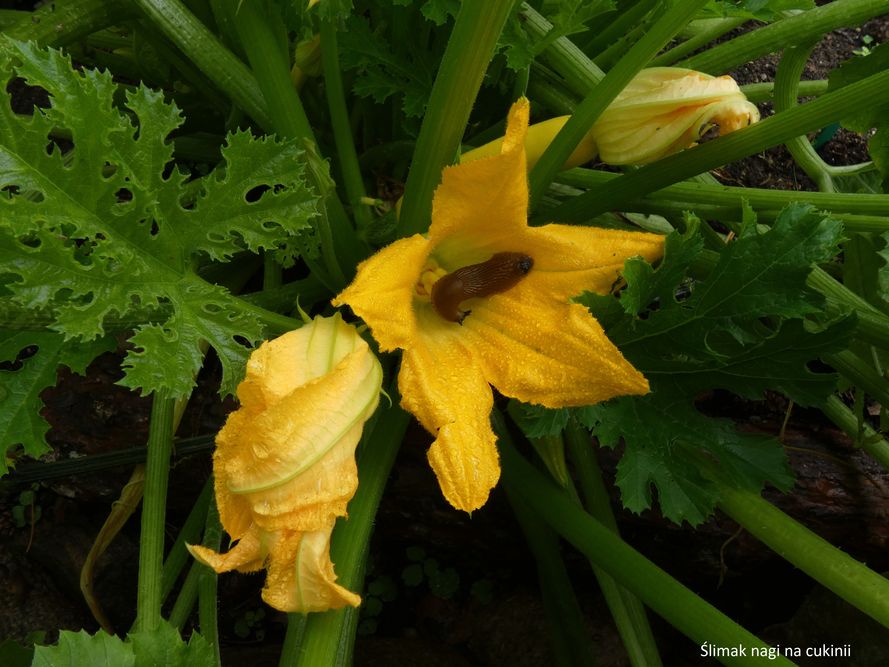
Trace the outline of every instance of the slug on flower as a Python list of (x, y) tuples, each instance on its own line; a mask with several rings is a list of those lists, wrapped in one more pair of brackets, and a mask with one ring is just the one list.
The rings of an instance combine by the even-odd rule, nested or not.
[(515, 285), (529, 272), (533, 265), (533, 260), (530, 256), (517, 252), (501, 252), (495, 254), (485, 262), (466, 266), (442, 277), (432, 287), (431, 300), (436, 312), (445, 320), (461, 324), (470, 311), (462, 311), (459, 306), (462, 302), (471, 298), (483, 297), (506, 291)]

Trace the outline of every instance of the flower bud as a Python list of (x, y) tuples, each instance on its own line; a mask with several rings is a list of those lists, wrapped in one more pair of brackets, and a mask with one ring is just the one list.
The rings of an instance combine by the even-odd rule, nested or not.
[(715, 77), (689, 69), (664, 67), (642, 69), (600, 116), (589, 132), (598, 146), (599, 158), (608, 165), (645, 164), (693, 145), (712, 127), (719, 126), (719, 136), (758, 122), (760, 116), (757, 107), (749, 102), (730, 75)]
[[(692, 146), (712, 127), (718, 126), (720, 136), (757, 122), (760, 118), (758, 108), (748, 101), (730, 75), (715, 77), (689, 69), (666, 67), (642, 69), (603, 112), (563, 165), (563, 169), (575, 167), (598, 157), (602, 162), (614, 165), (645, 164)], [(560, 116), (529, 126), (525, 141), (528, 169), (532, 168), (570, 117)], [(461, 154), (461, 163), (498, 155), (502, 144), (502, 138)]]
[(217, 436), (214, 464), (216, 498), (223, 527), (237, 544), (224, 555), (200, 546), (189, 546), (192, 555), (217, 571), (269, 569), (263, 597), (271, 606), (286, 612), (322, 611), (360, 603), (360, 597), (335, 583), (336, 578), (329, 555), (330, 536), (337, 516), (345, 516), (347, 504), (357, 489), (358, 480), (354, 454), (365, 424), (378, 404), (382, 378), (381, 364), (355, 329), (337, 315), (327, 318), (317, 317), (305, 326), (261, 345), (248, 360), (246, 377), (236, 391), (242, 406), (230, 416)]

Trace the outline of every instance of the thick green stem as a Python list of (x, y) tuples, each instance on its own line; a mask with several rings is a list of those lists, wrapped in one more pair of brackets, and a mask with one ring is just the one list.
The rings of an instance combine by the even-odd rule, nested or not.
[[(219, 9), (231, 17), (260, 89), (267, 103), (271, 129), (282, 138), (301, 139), (316, 144), (315, 137), (299, 96), (292, 82), (288, 37), (280, 18), (270, 14), (271, 10), (252, 3), (240, 3), (235, 0), (226, 0), (226, 4)], [(340, 289), (348, 282), (341, 266), (356, 262), (358, 258), (354, 233), (333, 190), (324, 186), (325, 175), (318, 176), (312, 168), (310, 155), (310, 175), (324, 199), (320, 214), (315, 221), (321, 245), (323, 267), (310, 258), (306, 259), (313, 271), (334, 290)]]
[(583, 46), (586, 53), (597, 55), (624, 36), (636, 26), (640, 25), (651, 11), (659, 4), (658, 0), (639, 0), (636, 4), (614, 18), (608, 26), (603, 30), (596, 31), (594, 38)]
[(584, 667), (597, 665), (595, 650), (584, 627), (582, 613), (560, 552), (560, 544), (556, 534), (510, 487), (506, 487), (507, 496), (516, 518), (536, 562), (541, 592), (551, 637), (551, 644), (557, 665)]
[(264, 13), (261, 3), (242, 2), (227, 0), (227, 9), (234, 17), (233, 21), (252, 70), (267, 106), (270, 128), (282, 138), (313, 138), (312, 129), (291, 79), (289, 45), (282, 24)]
[(462, 137), (475, 99), (505, 22), (516, 0), (486, 0), (462, 3), (431, 92), (406, 185), (405, 194), (399, 218), (402, 234), (406, 235), (426, 231), (430, 222), (432, 194), (440, 181), (442, 169), (453, 162), (459, 153)]
[(766, 119), (757, 124), (663, 159), (622, 176), (572, 199), (548, 214), (548, 220), (576, 222), (588, 219), (607, 211), (618, 209), (627, 202), (669, 185), (781, 143), (788, 138), (816, 130), (833, 122), (847, 113), (849, 108), (876, 105), (889, 101), (889, 71), (883, 71), (805, 104)]
[[(353, 591), (362, 590), (367, 554), (375, 515), (410, 416), (398, 407), (398, 397), (395, 382), (388, 388), (394, 404), (381, 414), (363, 443), (358, 462), (360, 485), (348, 508), (349, 520), (339, 520), (334, 531), (330, 552), (340, 584)], [(331, 667), (346, 667), (350, 665), (358, 617), (358, 609), (350, 608), (313, 614), (308, 618), (304, 640), (301, 645), (292, 647), (289, 656), (282, 655), (281, 664), (309, 667), (320, 665)]]
[(889, 350), (889, 319), (886, 315), (820, 268), (814, 267), (807, 280), (807, 284), (824, 295), (826, 299), (826, 311), (832, 315), (841, 315), (846, 312), (853, 311), (857, 318), (856, 335), (862, 339), (885, 350)]
[(889, 471), (889, 444), (883, 436), (868, 425), (860, 421), (851, 409), (846, 406), (836, 395), (828, 398), (821, 408), (822, 412), (838, 427), (848, 435), (855, 440), (856, 444), (878, 462), (885, 470)]
[(137, 605), (135, 626), (138, 630), (151, 632), (159, 626), (161, 618), (166, 499), (173, 437), (174, 417), (176, 402), (165, 390), (159, 390), (154, 393), (150, 422), (140, 540)]
[(199, 584), (201, 571), (205, 566), (193, 560), (181, 587), (171, 610), (169, 617), (170, 624), (177, 629), (181, 631), (188, 621), (198, 597)]
[[(633, 667), (656, 667), (662, 664), (655, 640), (643, 605), (631, 592), (617, 584), (612, 577), (596, 566), (594, 570)], [(577, 422), (572, 420), (565, 431), (565, 437), (585, 501), (584, 507), (588, 512), (616, 535), (618, 534), (617, 523), (611, 508), (610, 498), (604, 485), (600, 469), (593, 450), (589, 435)]]
[[(750, 102), (757, 103), (773, 100), (774, 90), (774, 82), (766, 82), (764, 83), (748, 84), (740, 86), (740, 89), (745, 95)], [(798, 81), (798, 97), (810, 97), (823, 95), (828, 89), (828, 80), (824, 79), (814, 80)]]
[(746, 17), (730, 17), (723, 19), (716, 19), (706, 28), (693, 36), (652, 60), (649, 65), (653, 67), (670, 66), (681, 58), (727, 33), (746, 22)]
[(271, 128), (267, 104), (258, 83), (248, 68), (230, 51), (178, 0), (131, 0), (135, 5), (222, 91), (264, 128)]
[(599, 116), (635, 75), (650, 59), (708, 0), (688, 0), (670, 7), (593, 90), (589, 92), (544, 152), (529, 174), (529, 191), (532, 210), (536, 206), (557, 173)]
[(99, 30), (132, 18), (136, 13), (131, 3), (124, 0), (81, 0), (77, 2), (55, 3), (48, 3), (19, 21), (3, 32), (8, 36), (23, 41), (34, 41), (42, 46), (64, 46)]
[(889, 628), (889, 581), (838, 549), (761, 498), (758, 493), (736, 489), (720, 482), (718, 489), (720, 498), (719, 506), (724, 512), (777, 553), (863, 612)]
[[(846, 226), (851, 231), (888, 231), (889, 227), (884, 221), (889, 220), (889, 194), (831, 193), (792, 191), (713, 185), (694, 182), (680, 182), (646, 194), (633, 202), (649, 201), (653, 202), (670, 201), (687, 204), (689, 209), (698, 204), (729, 207), (733, 215), (740, 215), (744, 201), (758, 211), (762, 209), (777, 211), (794, 202), (807, 202), (835, 214), (853, 214), (867, 217), (850, 219)], [(600, 188), (606, 191), (621, 176), (615, 173), (576, 168), (559, 173), (558, 182), (580, 188), (589, 189)]]
[(533, 75), (528, 82), (528, 97), (536, 104), (546, 109), (552, 116), (569, 115), (573, 114), (577, 107), (577, 99), (560, 85), (555, 83), (545, 74), (541, 70), (540, 66), (532, 65)]
[(293, 613), (289, 613), (287, 627), (279, 662), (279, 667), (293, 667), (296, 655), (297, 656), (304, 637), (308, 616), (305, 614)]
[[(566, 37), (560, 37), (547, 47), (541, 55), (542, 60), (563, 77), (570, 90), (583, 99), (605, 76), (605, 72), (592, 62), (585, 53)], [(548, 20), (523, 1), (520, 14), (525, 28), (534, 40), (538, 42), (544, 40), (553, 27)]]
[(321, 21), (321, 40), (322, 62), (327, 100), (330, 119), (339, 160), (339, 166), (346, 192), (347, 204), (352, 207), (353, 215), (359, 225), (366, 227), (371, 221), (370, 209), (360, 202), (366, 195), (350, 123), (339, 61), (336, 25), (332, 22)]
[[(810, 42), (785, 49), (777, 70), (774, 93), (774, 107), (776, 113), (789, 110), (798, 104), (798, 84), (815, 42)], [(787, 140), (785, 145), (796, 162), (817, 185), (821, 192), (836, 192), (828, 167), (805, 136), (801, 135)]]
[(859, 25), (869, 19), (889, 11), (889, 2), (885, 0), (837, 0), (824, 5), (769, 24), (678, 63), (679, 66), (714, 74), (723, 74), (762, 55), (780, 50), (786, 46), (817, 37), (834, 29)]
[(191, 557), (186, 548), (186, 543), (194, 543), (199, 539), (202, 528), (206, 522), (207, 508), (213, 496), (213, 487), (212, 478), (209, 478), (203, 487), (167, 556), (164, 563), (162, 579), (162, 601), (165, 601), (175, 584), (184, 566), (190, 561)]
[(847, 380), (866, 392), (883, 406), (889, 405), (889, 384), (884, 376), (876, 372), (870, 364), (849, 349), (840, 352), (827, 355), (823, 359), (831, 365)]
[[(199, 571), (198, 586), (198, 608), (200, 633), (214, 649), (216, 665), (221, 665), (219, 638), (217, 618), (217, 583), (218, 575), (212, 568), (202, 565)], [(202, 545), (218, 552), (221, 543), (222, 531), (219, 514), (215, 501), (211, 501), (208, 506), (206, 516), (206, 523)]]
[[(596, 562), (620, 583), (635, 594), (654, 611), (698, 644), (710, 643), (719, 646), (748, 646), (748, 657), (724, 657), (724, 664), (759, 666), (763, 664), (762, 659), (750, 656), (752, 646), (767, 652), (767, 645), (706, 602), (636, 551), (590, 515), (580, 510), (564, 492), (521, 457), (513, 447), (501, 443), (501, 458), (503, 470), (503, 483), (514, 493), (521, 497), (551, 526), (588, 557)], [(781, 656), (769, 663), (787, 667), (793, 664)]]

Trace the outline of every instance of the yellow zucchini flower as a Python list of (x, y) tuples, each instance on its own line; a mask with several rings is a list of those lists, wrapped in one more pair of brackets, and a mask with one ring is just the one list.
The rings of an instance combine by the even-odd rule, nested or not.
[(523, 98), (512, 107), (500, 154), (445, 169), (433, 200), (432, 223), (428, 233), (395, 241), (359, 265), (355, 281), (334, 299), (334, 305), (348, 304), (367, 323), (383, 351), (404, 350), (399, 378), (402, 403), (436, 439), (427, 454), (446, 499), (455, 507), (469, 512), (483, 505), (499, 477), (499, 461), (489, 417), (493, 402), (492, 385), (505, 395), (552, 408), (592, 404), (620, 395), (647, 393), (648, 383), (621, 355), (586, 308), (569, 300), (584, 290), (608, 293), (628, 257), (637, 255), (653, 261), (662, 255), (662, 236), (555, 224), (538, 227), (527, 226), (528, 189), (524, 146), (530, 104)]
[[(602, 162), (613, 165), (646, 164), (694, 145), (711, 128), (718, 126), (720, 136), (757, 122), (760, 117), (757, 107), (748, 101), (734, 80), (729, 76), (714, 77), (691, 69), (667, 67), (642, 69), (605, 110), (563, 166), (567, 169), (587, 162), (598, 156)], [(533, 166), (570, 117), (560, 116), (530, 126), (525, 145), (529, 165)], [(499, 153), (502, 138), (462, 154), (461, 163)]]
[(757, 107), (746, 99), (735, 81), (728, 75), (715, 77), (689, 69), (665, 67), (642, 69), (598, 119), (591, 130), (592, 137), (598, 146), (599, 158), (604, 162), (615, 165), (648, 163), (691, 146), (713, 127), (718, 126), (720, 136), (758, 122), (760, 116)]
[(354, 455), (364, 424), (378, 404), (382, 378), (382, 366), (356, 330), (337, 315), (328, 318), (318, 317), (303, 327), (261, 345), (248, 360), (245, 380), (237, 388), (241, 407), (230, 415), (216, 438), (214, 469), (216, 498), (223, 527), (237, 544), (223, 555), (201, 546), (188, 546), (192, 555), (218, 572), (269, 569), (262, 598), (273, 607), (288, 612), (322, 611), (360, 603), (360, 597), (337, 584), (329, 553), (330, 538), (337, 516), (346, 516), (346, 507), (359, 485)]

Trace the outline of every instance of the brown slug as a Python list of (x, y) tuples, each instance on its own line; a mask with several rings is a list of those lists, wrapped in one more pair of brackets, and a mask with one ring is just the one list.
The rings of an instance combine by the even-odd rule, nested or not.
[(462, 302), (470, 298), (483, 297), (502, 292), (516, 285), (532, 268), (533, 260), (530, 256), (517, 252), (501, 252), (495, 254), (485, 262), (466, 266), (444, 276), (433, 285), (431, 293), (431, 301), (437, 313), (445, 320), (462, 324), (465, 318), (471, 311), (462, 311), (459, 307)]

